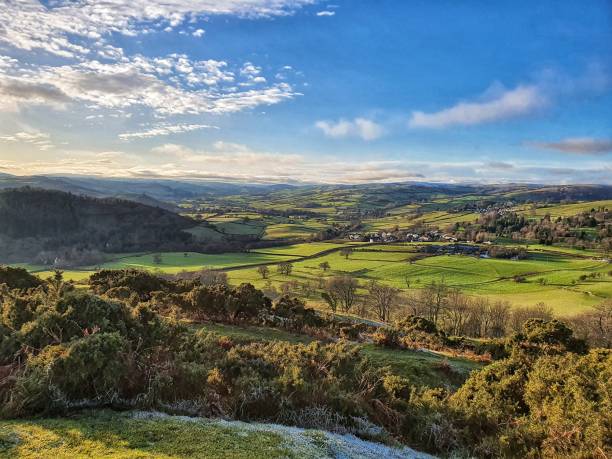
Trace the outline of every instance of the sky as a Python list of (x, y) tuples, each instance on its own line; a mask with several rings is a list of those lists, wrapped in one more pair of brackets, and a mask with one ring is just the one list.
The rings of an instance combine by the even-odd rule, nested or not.
[(495, 2), (443, 0), (335, 0), (331, 3), (314, 0), (0, 0), (0, 172), (21, 175), (45, 174), (239, 181), (254, 183), (355, 183), (408, 181), (490, 183), (612, 183), (612, 2), (608, 0), (500, 0)]

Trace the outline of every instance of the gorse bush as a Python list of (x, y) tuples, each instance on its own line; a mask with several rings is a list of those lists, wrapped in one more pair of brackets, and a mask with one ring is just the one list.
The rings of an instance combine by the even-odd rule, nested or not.
[(15, 268), (7, 266), (0, 266), (0, 285), (5, 284), (8, 288), (13, 289), (25, 290), (37, 287), (44, 283), (37, 277), (29, 273), (24, 268)]

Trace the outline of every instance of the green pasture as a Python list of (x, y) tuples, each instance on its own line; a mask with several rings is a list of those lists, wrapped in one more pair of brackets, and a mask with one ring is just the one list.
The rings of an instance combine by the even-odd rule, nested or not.
[[(612, 267), (608, 262), (550, 254), (534, 254), (532, 258), (524, 260), (484, 259), (470, 256), (452, 255), (431, 256), (419, 259), (416, 253), (397, 251), (376, 250), (379, 245), (357, 249), (348, 259), (336, 252), (305, 260), (295, 260), (291, 275), (280, 275), (272, 265), (268, 279), (263, 280), (255, 268), (238, 269), (228, 273), (231, 283), (250, 282), (261, 288), (268, 282), (277, 287), (288, 281), (309, 282), (315, 286), (321, 277), (326, 278), (331, 276), (348, 274), (358, 279), (362, 285), (373, 279), (401, 289), (419, 289), (434, 281), (444, 280), (449, 286), (459, 288), (469, 294), (507, 300), (513, 305), (524, 306), (545, 302), (560, 314), (573, 314), (612, 296), (612, 277), (608, 274)], [(599, 277), (580, 280), (581, 275), (589, 276), (593, 273), (600, 273)], [(318, 266), (325, 261), (331, 268), (325, 272)], [(524, 282), (516, 282), (513, 276), (524, 276)]]
[(174, 274), (184, 270), (189, 271), (197, 270), (206, 268), (215, 269), (221, 269), (237, 266), (276, 262), (288, 259), (278, 255), (240, 252), (238, 253), (204, 254), (192, 252), (185, 253), (181, 252), (167, 252), (161, 254), (161, 263), (154, 263), (154, 254), (149, 254), (138, 256), (124, 258), (116, 261), (102, 264), (99, 268), (106, 269), (124, 269), (129, 268), (151, 270), (159, 270), (166, 273)]
[(329, 227), (328, 224), (314, 220), (294, 220), (293, 223), (276, 223), (270, 224), (266, 227), (263, 239), (271, 240), (282, 239), (288, 239), (303, 238), (311, 236)]
[(279, 255), (285, 255), (289, 256), (291, 255), (303, 257), (315, 255), (324, 251), (331, 250), (353, 244), (347, 243), (316, 242), (311, 243), (294, 244), (276, 247), (263, 248), (254, 250), (251, 252)]
[(425, 224), (431, 226), (444, 226), (457, 223), (470, 222), (470, 223), (476, 221), (480, 217), (479, 213), (470, 212), (454, 213), (443, 211), (434, 211), (426, 214), (419, 218), (420, 221)]
[(561, 204), (537, 207), (534, 213), (529, 206), (523, 206), (519, 208), (519, 212), (528, 216), (542, 217), (548, 214), (552, 217), (567, 217), (576, 215), (584, 212), (588, 212), (592, 209), (604, 208), (611, 209), (612, 207), (612, 200), (602, 200), (598, 201), (590, 201), (578, 203), (566, 204)]
[(224, 236), (220, 232), (209, 226), (205, 225), (199, 225), (185, 230), (183, 230), (193, 235), (197, 241), (219, 241), (223, 240)]

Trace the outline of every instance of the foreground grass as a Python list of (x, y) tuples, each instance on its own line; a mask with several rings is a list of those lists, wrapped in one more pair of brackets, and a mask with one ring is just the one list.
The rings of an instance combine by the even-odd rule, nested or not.
[(298, 457), (288, 449), (280, 435), (272, 433), (240, 432), (239, 436), (235, 430), (210, 423), (189, 423), (166, 419), (141, 421), (109, 412), (103, 412), (93, 417), (81, 416), (69, 419), (48, 419), (0, 422), (0, 453), (1, 457), (28, 458), (52, 457), (57, 458), (167, 458), (171, 457), (186, 458), (190, 457), (209, 458), (275, 458)]
[(168, 416), (157, 413), (135, 412), (118, 413), (106, 410), (102, 411), (88, 411), (66, 418), (0, 421), (0, 457), (15, 458), (119, 458), (123, 459), (142, 458), (166, 459), (171, 458), (206, 458), (257, 459), (292, 458), (383, 457), (398, 459), (424, 459), (432, 457), (406, 448), (396, 448), (316, 430), (306, 430), (270, 424), (251, 424), (175, 416)]

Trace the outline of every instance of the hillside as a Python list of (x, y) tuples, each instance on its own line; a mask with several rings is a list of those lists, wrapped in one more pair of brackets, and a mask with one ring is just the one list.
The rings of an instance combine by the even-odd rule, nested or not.
[(57, 252), (63, 250), (114, 252), (156, 250), (163, 247), (181, 250), (192, 244), (192, 236), (183, 230), (194, 226), (194, 221), (166, 210), (130, 201), (109, 198), (99, 199), (57, 191), (27, 188), (0, 190), (0, 255), (2, 259), (26, 258), (34, 256), (43, 251)]

